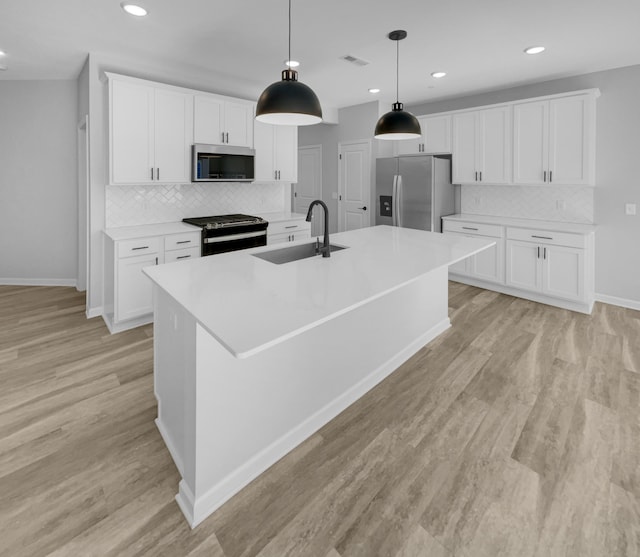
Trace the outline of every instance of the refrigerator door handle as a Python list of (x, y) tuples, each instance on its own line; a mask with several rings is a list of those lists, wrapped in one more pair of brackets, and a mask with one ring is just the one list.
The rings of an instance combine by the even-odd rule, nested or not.
[(397, 226), (402, 227), (403, 225), (402, 205), (403, 201), (403, 188), (402, 175), (398, 175), (397, 178), (396, 195), (397, 199), (396, 206), (397, 215), (396, 219), (397, 223)]
[(397, 200), (397, 180), (398, 176), (394, 175), (393, 179), (392, 190), (392, 226), (397, 226), (396, 214)]

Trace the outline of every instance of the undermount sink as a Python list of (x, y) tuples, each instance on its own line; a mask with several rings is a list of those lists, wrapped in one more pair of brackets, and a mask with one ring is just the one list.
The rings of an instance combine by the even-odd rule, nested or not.
[[(281, 264), (321, 255), (317, 250), (317, 244), (315, 243), (299, 245), (253, 254), (252, 255), (275, 264)], [(330, 251), (332, 252), (346, 249), (346, 247), (332, 244), (330, 247)]]

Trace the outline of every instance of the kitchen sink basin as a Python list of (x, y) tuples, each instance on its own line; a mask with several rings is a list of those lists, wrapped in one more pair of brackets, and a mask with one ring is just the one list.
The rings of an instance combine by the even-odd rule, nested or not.
[[(316, 256), (321, 257), (321, 254), (316, 252), (316, 242), (312, 243), (288, 247), (275, 250), (251, 254), (254, 256), (275, 264), (282, 264)], [(332, 252), (346, 249), (346, 247), (332, 244), (330, 246), (330, 251)]]

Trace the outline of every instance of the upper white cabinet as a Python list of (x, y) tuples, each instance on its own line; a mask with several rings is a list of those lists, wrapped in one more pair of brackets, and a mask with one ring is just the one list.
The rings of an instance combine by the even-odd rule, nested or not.
[(266, 124), (258, 121), (254, 121), (255, 163), (255, 181), (269, 182), (278, 181), (293, 183), (297, 181), (298, 137), (298, 131), (296, 126), (286, 126)]
[(142, 80), (109, 75), (110, 184), (182, 183), (190, 181), (190, 140), (192, 136), (192, 95), (169, 88), (155, 87)]
[(511, 147), (512, 143), (511, 128), (511, 106), (500, 106), (494, 108), (458, 113), (452, 115), (453, 129), (453, 173), (452, 182), (458, 184), (480, 183), (499, 184), (506, 184), (511, 182)]
[(513, 107), (514, 113), (514, 173), (513, 182), (517, 184), (546, 184), (593, 185), (595, 178), (595, 95), (591, 93), (531, 102), (515, 103)]
[(194, 131), (193, 142), (196, 143), (253, 147), (253, 129), (254, 103), (212, 95), (199, 94), (194, 96)]
[(399, 155), (423, 153), (436, 154), (446, 154), (451, 153), (451, 116), (447, 114), (435, 114), (437, 115), (423, 116), (418, 117), (422, 132), (421, 137), (413, 140), (406, 140), (395, 142), (395, 154)]

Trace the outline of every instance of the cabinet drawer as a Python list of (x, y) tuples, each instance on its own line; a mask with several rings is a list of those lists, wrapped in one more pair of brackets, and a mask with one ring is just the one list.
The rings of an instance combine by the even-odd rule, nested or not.
[(142, 255), (159, 252), (161, 248), (160, 238), (150, 238), (143, 238), (131, 240), (126, 240), (118, 242), (117, 256), (121, 258)]
[(198, 232), (186, 232), (188, 233), (171, 235), (164, 237), (164, 248), (168, 251), (196, 247), (200, 247), (201, 243), (201, 234)]
[(571, 247), (582, 248), (586, 248), (586, 236), (581, 234), (577, 234), (531, 229), (507, 227), (507, 238), (517, 240), (532, 242), (542, 244), (559, 245)]
[(200, 247), (195, 247), (172, 250), (165, 253), (165, 263), (169, 263), (173, 262), (180, 261), (197, 258), (201, 257), (201, 251)]
[(285, 221), (279, 222), (269, 223), (267, 230), (267, 234), (270, 235), (282, 233), (293, 233), (311, 229), (311, 223), (309, 223), (304, 220), (291, 221)]
[(443, 220), (443, 232), (457, 232), (483, 236), (496, 237), (500, 238), (504, 236), (503, 227), (499, 225), (473, 223), (457, 221)]

